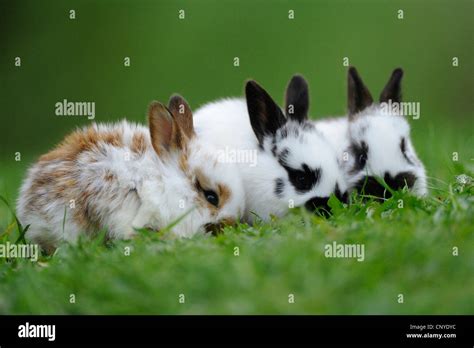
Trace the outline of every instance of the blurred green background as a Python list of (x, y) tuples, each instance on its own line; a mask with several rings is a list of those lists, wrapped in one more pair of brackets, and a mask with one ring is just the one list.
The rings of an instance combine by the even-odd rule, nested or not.
[[(55, 103), (64, 99), (71, 101), (92, 101), (96, 103), (96, 121), (110, 121), (123, 118), (144, 122), (146, 108), (151, 99), (166, 101), (172, 93), (182, 93), (194, 109), (206, 102), (221, 97), (242, 95), (244, 81), (249, 78), (257, 79), (278, 101), (282, 101), (285, 87), (292, 73), (303, 73), (309, 81), (311, 90), (311, 116), (342, 115), (346, 108), (346, 69), (342, 58), (348, 57), (351, 65), (356, 66), (374, 96), (378, 96), (394, 67), (405, 68), (404, 100), (421, 102), (421, 119), (412, 123), (415, 145), (431, 176), (452, 180), (456, 171), (450, 157), (457, 151), (461, 162), (472, 164), (474, 91), (472, 28), (474, 1), (378, 1), (256, 1), (232, 0), (176, 1), (2, 1), (0, 11), (1, 123), (0, 192), (13, 201), (26, 168), (36, 157), (47, 151), (77, 126), (91, 122), (85, 117), (61, 117), (55, 115)], [(459, 57), (459, 67), (452, 67), (452, 57)], [(124, 57), (131, 57), (131, 66), (124, 67)], [(69, 19), (70, 9), (76, 10), (76, 20)], [(15, 57), (21, 57), (21, 67), (14, 67)], [(22, 154), (21, 162), (14, 161), (16, 151)], [(240, 67), (234, 67), (234, 57), (240, 57)], [(185, 11), (185, 19), (178, 19), (180, 9)], [(398, 19), (398, 10), (403, 10), (404, 19)], [(294, 11), (294, 20), (288, 18), (290, 9)]]

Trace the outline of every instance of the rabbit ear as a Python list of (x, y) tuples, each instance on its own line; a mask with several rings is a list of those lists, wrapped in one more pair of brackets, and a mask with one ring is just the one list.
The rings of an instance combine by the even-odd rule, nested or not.
[(372, 96), (360, 77), (355, 67), (350, 67), (348, 73), (348, 100), (349, 118), (353, 119), (355, 114), (363, 110), (372, 104), (373, 102)]
[(400, 68), (396, 68), (392, 73), (390, 79), (384, 88), (380, 96), (380, 103), (384, 102), (388, 102), (390, 100), (393, 102), (399, 103), (401, 100), (401, 82), (403, 75), (403, 70)]
[(193, 137), (194, 135), (193, 117), (191, 109), (186, 101), (182, 96), (178, 95), (173, 95), (169, 101), (169, 109), (174, 118), (179, 125), (185, 135), (189, 138)]
[(178, 124), (168, 109), (162, 104), (155, 101), (150, 104), (148, 111), (148, 117), (151, 140), (153, 147), (158, 155), (162, 156), (172, 151), (183, 149), (185, 145), (181, 130)]
[(246, 94), (247, 106), (251, 124), (260, 145), (263, 144), (264, 135), (274, 135), (278, 129), (286, 123), (286, 119), (279, 107), (262, 87), (258, 85), (255, 81), (252, 80), (247, 82), (245, 90)]
[(288, 118), (297, 121), (301, 123), (302, 122), (308, 119), (309, 99), (309, 90), (308, 85), (305, 79), (300, 75), (294, 75), (290, 81), (287, 87), (286, 92), (286, 104), (285, 113)]

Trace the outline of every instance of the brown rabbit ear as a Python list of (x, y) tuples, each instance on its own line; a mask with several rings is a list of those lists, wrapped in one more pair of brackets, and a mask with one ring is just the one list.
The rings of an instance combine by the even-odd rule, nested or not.
[(402, 95), (401, 90), (401, 82), (403, 75), (403, 70), (400, 68), (398, 68), (393, 71), (390, 79), (386, 85), (380, 96), (380, 103), (387, 102), (390, 100), (395, 103), (401, 102)]
[(179, 125), (184, 134), (189, 138), (193, 137), (194, 135), (193, 117), (191, 109), (186, 101), (182, 96), (178, 95), (173, 95), (169, 101), (169, 109), (175, 119)]
[(368, 107), (373, 103), (373, 99), (368, 89), (364, 84), (357, 71), (355, 67), (350, 67), (348, 73), (348, 99), (349, 119), (353, 120), (355, 115), (361, 111)]
[(161, 156), (165, 155), (170, 152), (183, 149), (185, 145), (181, 130), (178, 124), (169, 111), (163, 104), (155, 101), (150, 104), (148, 111), (149, 126), (152, 145), (158, 155)]

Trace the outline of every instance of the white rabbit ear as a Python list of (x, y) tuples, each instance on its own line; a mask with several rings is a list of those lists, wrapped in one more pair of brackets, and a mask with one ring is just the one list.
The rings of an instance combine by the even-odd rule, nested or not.
[(195, 133), (194, 134), (193, 117), (192, 112), (190, 107), (186, 101), (182, 96), (178, 95), (173, 95), (170, 99), (168, 108), (176, 121), (177, 121), (181, 129), (185, 135), (189, 138), (193, 137)]
[(355, 115), (361, 111), (368, 107), (373, 103), (373, 99), (368, 89), (364, 84), (357, 71), (355, 67), (350, 67), (348, 71), (348, 99), (349, 119), (353, 120)]
[(305, 79), (300, 75), (294, 75), (287, 86), (285, 99), (286, 101), (285, 113), (288, 118), (297, 121), (301, 123), (308, 119), (309, 101), (309, 88), (307, 83)]
[(251, 124), (260, 145), (262, 145), (265, 135), (274, 135), (278, 129), (284, 125), (287, 121), (280, 108), (273, 100), (265, 90), (254, 81), (252, 80), (247, 82), (245, 90), (246, 94), (247, 106)]
[(403, 70), (400, 68), (398, 68), (393, 71), (389, 81), (384, 88), (380, 96), (380, 103), (387, 102), (390, 100), (394, 103), (400, 103), (402, 98), (401, 89), (401, 82), (403, 75)]
[(162, 104), (155, 101), (150, 104), (148, 111), (148, 116), (151, 141), (153, 147), (159, 156), (163, 156), (172, 151), (184, 149), (185, 145), (185, 140), (178, 124), (168, 109)]

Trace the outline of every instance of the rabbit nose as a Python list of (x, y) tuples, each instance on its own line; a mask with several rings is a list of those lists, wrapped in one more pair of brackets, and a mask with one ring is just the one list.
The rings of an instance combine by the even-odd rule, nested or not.
[(204, 226), (206, 232), (213, 234), (211, 235), (217, 235), (221, 233), (224, 226), (223, 224), (219, 223), (209, 223)]
[(348, 193), (347, 191), (342, 194), (338, 193), (336, 193), (336, 197), (343, 203), (348, 203), (349, 199), (348, 198)]
[(385, 182), (389, 185), (389, 187), (395, 190), (397, 190), (401, 189), (405, 187), (405, 185), (410, 189), (412, 188), (416, 180), (416, 176), (413, 173), (409, 172), (402, 172), (393, 177), (387, 172), (386, 171), (384, 178)]
[(209, 223), (204, 226), (205, 230), (210, 233), (214, 235), (217, 235), (221, 233), (223, 228), (226, 226), (231, 225), (235, 225), (236, 221), (235, 219), (230, 217), (225, 217), (227, 218), (222, 218), (219, 222), (215, 223)]
[(391, 197), (391, 193), (382, 185), (380, 184), (374, 176), (368, 176), (363, 178), (358, 182), (356, 183), (355, 188), (360, 193), (365, 195), (372, 196), (380, 198), (387, 198)]
[(305, 203), (305, 207), (308, 211), (312, 212), (316, 212), (318, 211), (321, 212), (325, 217), (329, 216), (330, 208), (328, 204), (329, 197), (314, 197), (310, 199)]

